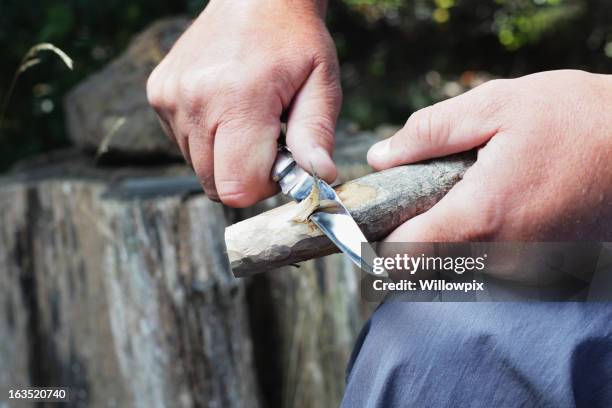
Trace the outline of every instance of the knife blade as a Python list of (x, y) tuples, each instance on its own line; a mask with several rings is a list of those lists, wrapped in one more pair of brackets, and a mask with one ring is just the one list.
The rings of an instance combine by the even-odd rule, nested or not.
[[(352, 261), (365, 272), (380, 277), (386, 277), (386, 274), (376, 274), (367, 259), (371, 259), (375, 253), (357, 224), (332, 187), (326, 182), (315, 175), (311, 175), (298, 165), (293, 158), (291, 152), (284, 146), (279, 146), (277, 156), (272, 169), (272, 179), (279, 184), (283, 193), (299, 203), (307, 198), (315, 187), (319, 189), (319, 202), (326, 203), (314, 211), (308, 218)], [(362, 249), (368, 253), (366, 257), (366, 253), (362, 253)]]

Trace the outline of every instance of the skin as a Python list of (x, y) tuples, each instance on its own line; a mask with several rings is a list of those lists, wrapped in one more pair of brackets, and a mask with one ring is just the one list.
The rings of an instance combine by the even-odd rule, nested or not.
[(403, 224), (385, 240), (391, 242), (500, 241), (521, 241), (612, 240), (612, 82), (611, 76), (568, 70), (539, 73), (516, 79), (491, 81), (466, 93), (416, 112), (408, 120), (405, 126), (392, 137), (373, 146), (368, 153), (368, 162), (378, 170), (480, 147), (476, 163), (469, 169), (464, 178), (433, 208)]
[[(415, 242), (498, 240), (612, 240), (612, 109), (612, 77), (577, 71), (549, 71), (516, 79), (491, 81), (467, 93), (415, 112), (396, 135), (371, 147), (367, 159), (376, 171), (479, 147), (478, 160), (465, 176), (435, 207), (400, 226), (386, 241)], [(278, 188), (269, 180), (283, 113), (288, 113), (287, 142), (300, 166), (307, 169), (316, 168), (318, 175), (331, 182), (337, 173), (331, 158), (334, 127), (342, 100), (335, 48), (323, 21), (325, 2), (308, 0), (233, 1), (213, 0), (148, 79), (148, 97), (168, 135), (178, 143), (187, 161), (192, 164), (209, 197), (243, 208), (275, 193)]]
[(164, 130), (179, 146), (185, 158), (193, 167), (209, 197), (235, 207), (246, 207), (275, 193), (279, 189), (270, 179), (271, 168), (275, 157), (283, 112), (287, 117), (286, 142), (298, 164), (307, 169), (315, 168), (319, 176), (331, 183), (336, 178), (336, 168), (330, 157), (333, 147), (334, 130), (341, 103), (341, 92), (337, 56), (333, 42), (324, 24), (325, 2), (312, 0), (212, 0), (206, 8), (152, 73), (147, 84), (148, 100), (157, 113)]

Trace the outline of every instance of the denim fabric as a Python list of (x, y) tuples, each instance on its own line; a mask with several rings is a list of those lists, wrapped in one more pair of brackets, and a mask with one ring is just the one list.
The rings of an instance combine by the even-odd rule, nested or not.
[(342, 407), (496, 407), (612, 407), (612, 303), (414, 303), (387, 301), (380, 306), (370, 319), (359, 336), (347, 371), (347, 385)]

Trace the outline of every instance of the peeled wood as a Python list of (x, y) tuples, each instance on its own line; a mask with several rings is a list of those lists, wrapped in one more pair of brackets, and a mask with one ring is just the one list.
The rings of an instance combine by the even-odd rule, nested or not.
[[(362, 177), (338, 186), (336, 191), (370, 242), (375, 242), (383, 238), (405, 221), (429, 209), (445, 195), (462, 177), (475, 160), (474, 151), (441, 159), (410, 165), (402, 166)], [(225, 237), (229, 260), (235, 276), (241, 277), (337, 252), (337, 248), (313, 225), (293, 222), (297, 210), (295, 203), (289, 203), (226, 228)]]

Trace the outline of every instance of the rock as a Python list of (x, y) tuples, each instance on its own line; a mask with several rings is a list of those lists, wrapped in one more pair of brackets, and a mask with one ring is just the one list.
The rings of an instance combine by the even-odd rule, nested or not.
[(153, 69), (162, 59), (189, 24), (190, 20), (186, 18), (172, 18), (156, 22), (135, 38), (123, 54), (100, 71), (92, 75), (70, 91), (64, 102), (69, 136), (76, 146), (87, 152), (99, 152), (107, 156), (139, 158), (141, 160), (161, 158), (181, 158), (180, 152), (173, 142), (165, 136), (160, 127), (154, 112), (149, 106), (146, 96), (146, 80)]

